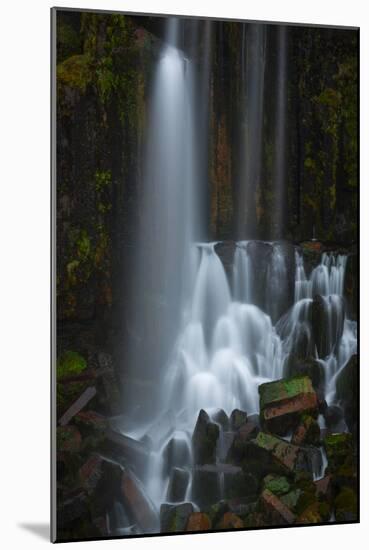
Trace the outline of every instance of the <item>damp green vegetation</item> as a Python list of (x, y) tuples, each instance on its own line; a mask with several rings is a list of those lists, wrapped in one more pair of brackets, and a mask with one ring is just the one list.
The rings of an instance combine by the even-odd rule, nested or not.
[(85, 54), (75, 55), (68, 58), (57, 66), (57, 77), (59, 86), (64, 85), (76, 89), (82, 93), (86, 92), (87, 87), (93, 80), (93, 74), (91, 62), (91, 58)]
[(269, 475), (264, 478), (263, 482), (264, 488), (279, 496), (288, 493), (290, 489), (290, 484), (286, 477), (273, 475)]
[(58, 358), (57, 363), (57, 376), (59, 380), (70, 376), (74, 376), (79, 374), (84, 371), (87, 367), (87, 363), (85, 359), (78, 353), (74, 351), (67, 350)]

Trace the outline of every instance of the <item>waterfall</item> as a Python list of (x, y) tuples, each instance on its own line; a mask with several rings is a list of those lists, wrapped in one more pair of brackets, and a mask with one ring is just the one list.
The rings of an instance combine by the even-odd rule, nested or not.
[(256, 209), (255, 194), (260, 184), (261, 171), (264, 99), (265, 59), (266, 53), (266, 26), (253, 24), (243, 24), (241, 56), (241, 96), (243, 104), (241, 110), (239, 178), (239, 203), (238, 232), (239, 236), (255, 236), (256, 221), (255, 214)]
[(251, 259), (247, 249), (247, 241), (237, 244), (235, 255), (233, 273), (233, 278), (234, 298), (238, 301), (248, 303), (250, 303), (253, 295), (253, 291), (252, 287), (253, 283), (253, 274), (252, 270)]
[(286, 134), (287, 106), (287, 28), (284, 26), (279, 26), (277, 30), (278, 49), (277, 68), (277, 81), (276, 88), (277, 92), (276, 101), (275, 138), (274, 149), (275, 147), (274, 168), (274, 188), (275, 196), (274, 219), (274, 230), (276, 238), (281, 238), (283, 233), (286, 205)]
[[(198, 164), (195, 154), (193, 94), (194, 96), (194, 72), (191, 61), (185, 56), (181, 42), (183, 21), (170, 17), (167, 21), (165, 38), (153, 81), (148, 116), (148, 132), (142, 196), (142, 201), (136, 263), (137, 280), (135, 281), (136, 307), (133, 320), (136, 343), (131, 349), (130, 364), (134, 366), (136, 375), (151, 380), (162, 370), (167, 361), (182, 320), (191, 278), (190, 244), (194, 239), (197, 231), (199, 218), (194, 197), (194, 187), (197, 182), (196, 172)], [(159, 395), (150, 399), (149, 408), (158, 403)]]

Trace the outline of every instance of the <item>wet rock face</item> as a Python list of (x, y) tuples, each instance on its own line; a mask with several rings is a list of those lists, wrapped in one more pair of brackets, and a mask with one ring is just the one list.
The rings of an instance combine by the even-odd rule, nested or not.
[(302, 415), (309, 414), (318, 417), (318, 400), (310, 379), (307, 377), (295, 377), (274, 382), (266, 383), (259, 386), (260, 406), (260, 416), (262, 426), (271, 432), (280, 435), (285, 435), (292, 429), (297, 426)]
[(357, 355), (354, 355), (343, 368), (337, 377), (336, 386), (336, 392), (337, 398), (342, 405), (344, 412), (345, 420), (348, 426), (353, 433), (356, 433), (357, 429), (358, 410), (357, 403), (358, 375), (358, 366)]
[(219, 426), (216, 424), (211, 422), (208, 414), (202, 409), (199, 414), (193, 435), (192, 440), (194, 460), (195, 464), (203, 465), (204, 464), (214, 464), (216, 459), (216, 446), (219, 435)]
[(213, 421), (220, 425), (221, 426), (223, 430), (227, 431), (229, 429), (230, 425), (230, 420), (227, 415), (223, 409), (219, 409), (213, 416)]
[(319, 357), (323, 358), (329, 355), (332, 351), (338, 347), (342, 336), (345, 316), (345, 306), (342, 296), (332, 295), (324, 297), (318, 295), (314, 297), (312, 305), (312, 329), (314, 341), (318, 352)]
[(256, 305), (265, 310), (265, 296), (266, 280), (272, 252), (272, 245), (259, 241), (251, 241), (248, 245), (248, 249), (251, 259), (252, 265), (257, 267), (258, 277), (255, 278), (254, 299)]
[(221, 241), (215, 245), (215, 250), (221, 261), (224, 267), (225, 271), (227, 275), (228, 282), (231, 284), (232, 283), (233, 267), (236, 244), (234, 241)]
[(288, 359), (287, 366), (287, 370), (286, 374), (288, 377), (299, 376), (308, 376), (311, 380), (313, 387), (318, 394), (323, 394), (324, 390), (324, 377), (325, 377), (323, 365), (313, 358), (311, 357), (301, 357), (292, 354)]
[(241, 426), (247, 422), (247, 413), (238, 409), (234, 409), (231, 414), (230, 421), (232, 431), (233, 430), (238, 430)]
[(186, 440), (173, 437), (167, 444), (163, 452), (163, 473), (164, 477), (169, 476), (172, 468), (176, 467), (181, 468), (187, 467), (191, 464), (190, 450)]
[(168, 502), (176, 503), (177, 502), (183, 502), (185, 499), (187, 489), (189, 482), (190, 476), (189, 471), (179, 468), (173, 468), (170, 476), (167, 494), (167, 498)]

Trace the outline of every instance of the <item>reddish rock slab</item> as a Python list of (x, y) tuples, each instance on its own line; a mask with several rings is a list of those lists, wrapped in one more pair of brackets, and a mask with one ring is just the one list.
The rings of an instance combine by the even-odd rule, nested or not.
[(272, 463), (279, 467), (284, 472), (293, 472), (297, 470), (302, 470), (309, 469), (308, 459), (304, 450), (297, 446), (291, 444), (278, 437), (261, 431), (256, 438), (256, 439), (251, 442), (256, 447), (259, 452), (263, 452), (268, 454)]
[(246, 423), (241, 426), (237, 433), (236, 437), (240, 439), (242, 441), (248, 441), (257, 436), (257, 434), (259, 431), (257, 424), (252, 421), (248, 420)]
[(79, 471), (79, 477), (82, 487), (88, 492), (93, 491), (97, 486), (102, 476), (102, 464), (103, 458), (96, 454), (92, 454), (88, 459), (81, 467)]
[(186, 531), (206, 531), (211, 529), (211, 522), (207, 514), (200, 512), (193, 512), (189, 517), (186, 528)]
[(326, 476), (316, 481), (315, 480), (316, 492), (317, 496), (322, 496), (328, 499), (329, 500), (331, 496), (332, 482), (332, 478), (330, 475), (326, 475)]
[(143, 532), (153, 532), (158, 526), (158, 518), (152, 504), (147, 497), (141, 484), (132, 472), (125, 471), (122, 477), (121, 488), (123, 499), (131, 516)]
[(235, 514), (231, 512), (226, 512), (217, 526), (220, 529), (243, 529), (244, 527), (244, 523), (242, 519), (238, 516)]
[(310, 416), (305, 416), (297, 427), (295, 431), (292, 436), (291, 443), (298, 446), (305, 445), (319, 445), (320, 439), (320, 428), (318, 423), (315, 419)]
[(279, 524), (293, 524), (296, 518), (292, 511), (275, 495), (267, 489), (265, 489), (260, 496), (260, 500), (263, 507), (266, 513), (269, 517), (272, 524), (274, 523)]
[(308, 414), (314, 417), (318, 416), (318, 399), (311, 382), (310, 378), (303, 376), (299, 376), (293, 378), (280, 380), (259, 385), (260, 405), (260, 417), (263, 428), (273, 433), (280, 435), (284, 435), (296, 427), (299, 423), (302, 416)]

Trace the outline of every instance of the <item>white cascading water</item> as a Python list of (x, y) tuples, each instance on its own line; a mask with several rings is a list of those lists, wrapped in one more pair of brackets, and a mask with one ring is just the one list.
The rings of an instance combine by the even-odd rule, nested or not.
[[(191, 244), (194, 240), (198, 219), (194, 196), (197, 160), (194, 149), (193, 67), (179, 47), (181, 34), (180, 19), (170, 18), (167, 23), (165, 41), (157, 65), (153, 81), (148, 116), (148, 135), (145, 154), (139, 238), (137, 249), (135, 290), (136, 294), (131, 331), (135, 337), (135, 343), (130, 351), (129, 363), (134, 369), (134, 377), (149, 380), (164, 367), (180, 326), (191, 280)], [(160, 400), (160, 396), (156, 396), (143, 407), (142, 416), (156, 414), (155, 407)]]
[[(151, 456), (151, 468), (148, 480), (148, 491), (152, 499), (158, 506), (165, 501), (169, 477), (163, 473), (163, 452), (172, 437), (185, 440), (189, 457), (191, 452), (191, 437), (200, 408), (205, 410), (211, 415), (220, 408), (229, 414), (236, 408), (245, 410), (250, 414), (258, 411), (259, 404), (258, 387), (261, 383), (282, 378), (286, 361), (290, 354), (304, 349), (305, 356), (314, 356), (324, 365), (327, 402), (335, 403), (335, 379), (356, 349), (356, 323), (344, 318), (342, 331), (329, 335), (331, 350), (328, 356), (320, 358), (314, 345), (311, 321), (311, 314), (313, 290), (324, 293), (327, 306), (327, 332), (337, 311), (337, 302), (340, 315), (344, 315), (343, 296), (346, 257), (323, 254), (319, 265), (312, 270), (310, 277), (306, 275), (302, 255), (296, 251), (295, 278), (295, 303), (273, 326), (272, 317), (252, 303), (253, 297), (252, 281), (257, 275), (257, 267), (249, 255), (247, 243), (241, 242), (236, 245), (232, 289), (229, 284), (223, 265), (215, 250), (216, 243), (193, 244), (193, 252), (197, 257), (191, 297), (186, 309), (186, 315), (169, 363), (163, 386), (165, 390), (163, 405), (175, 427)], [(267, 296), (283, 282), (281, 278), (286, 276), (284, 269), (275, 269), (275, 261), (286, 266), (286, 257), (282, 263), (283, 248), (277, 243), (268, 243), (276, 250), (271, 255), (265, 292)], [(186, 497), (190, 499), (191, 489), (189, 484)], [(305, 348), (301, 348), (301, 342), (305, 343)]]

